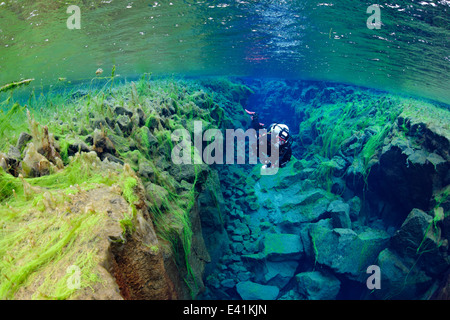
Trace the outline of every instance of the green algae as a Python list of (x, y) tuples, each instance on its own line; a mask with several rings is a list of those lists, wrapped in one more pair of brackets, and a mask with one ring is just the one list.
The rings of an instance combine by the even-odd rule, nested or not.
[[(338, 101), (333, 104), (323, 104), (318, 107), (313, 107), (305, 109), (306, 119), (299, 125), (300, 141), (306, 149), (305, 158), (314, 159), (317, 163), (315, 174), (317, 183), (329, 191), (333, 183), (332, 179), (336, 166), (332, 157), (342, 156), (342, 152), (346, 152), (350, 157), (361, 157), (365, 172), (364, 179), (366, 179), (370, 171), (370, 161), (377, 153), (401, 112), (411, 104), (412, 100), (388, 94), (380, 95), (369, 95), (360, 93), (361, 98), (355, 101)], [(353, 144), (353, 155), (348, 153), (346, 143), (355, 137), (357, 142)], [(303, 136), (308, 136), (311, 130), (314, 142), (313, 144), (305, 143)]]
[[(72, 200), (68, 195), (73, 195), (83, 190), (89, 190), (101, 185), (109, 186), (120, 181), (121, 177), (117, 174), (113, 175), (105, 173), (99, 165), (99, 161), (94, 154), (84, 154), (76, 156), (65, 169), (51, 175), (38, 178), (26, 179), (13, 177), (1, 171), (0, 175), (2, 200), (0, 204), (0, 223), (2, 227), (0, 241), (1, 245), (0, 256), (5, 257), (0, 263), (0, 271), (2, 275), (0, 282), (0, 298), (5, 299), (13, 299), (19, 289), (35, 282), (40, 283), (39, 287), (33, 295), (34, 298), (67, 299), (76, 293), (76, 288), (68, 288), (65, 281), (65, 276), (57, 282), (49, 274), (58, 273), (68, 261), (80, 268), (81, 284), (78, 288), (91, 286), (93, 278), (92, 270), (99, 261), (94, 261), (95, 250), (91, 246), (90, 250), (79, 252), (79, 249), (91, 242), (92, 230), (101, 228), (102, 222), (107, 218), (106, 214), (92, 210), (87, 210), (83, 213), (71, 214), (68, 204)], [(44, 279), (35, 280), (42, 277), (40, 270), (44, 269), (50, 272)]]
[[(102, 185), (108, 186), (119, 185), (124, 199), (130, 204), (130, 212), (117, 222), (122, 228), (124, 240), (136, 230), (136, 204), (141, 200), (138, 195), (139, 178), (144, 184), (151, 181), (161, 187), (168, 195), (161, 195), (162, 206), (156, 205), (158, 195), (146, 194), (150, 200), (148, 206), (158, 237), (169, 245), (186, 285), (190, 290), (193, 298), (199, 290), (197, 276), (191, 266), (192, 254), (192, 236), (191, 214), (194, 209), (199, 187), (204, 181), (207, 174), (200, 165), (193, 165), (193, 181), (184, 184), (173, 177), (167, 170), (171, 167), (170, 154), (173, 145), (170, 132), (177, 128), (190, 127), (195, 119), (202, 121), (205, 127), (220, 127), (226, 118), (224, 110), (218, 103), (224, 97), (212, 94), (210, 90), (192, 82), (166, 80), (150, 81), (149, 77), (143, 76), (139, 81), (113, 86), (113, 79), (109, 79), (102, 87), (91, 87), (79, 97), (76, 89), (66, 90), (62, 93), (36, 96), (33, 91), (25, 108), (17, 104), (3, 115), (5, 120), (21, 117), (23, 125), (5, 127), (0, 133), (1, 137), (17, 136), (21, 132), (30, 132), (34, 142), (42, 141), (44, 137), (42, 124), (46, 124), (64, 165), (50, 174), (36, 178), (15, 178), (3, 172), (0, 176), (1, 225), (9, 232), (1, 231), (7, 252), (20, 252), (21, 257), (29, 259), (23, 270), (11, 270), (14, 259), (7, 265), (1, 267), (4, 282), (1, 297), (11, 299), (35, 279), (39, 279), (40, 288), (33, 297), (40, 299), (68, 299), (76, 297), (76, 291), (67, 290), (66, 283), (71, 274), (60, 274), (56, 267), (44, 277), (38, 270), (46, 270), (54, 263), (59, 266), (68, 261), (81, 267), (82, 287), (89, 287), (101, 279), (91, 274), (95, 264), (95, 251), (86, 250), (86, 254), (81, 257), (72, 253), (82, 242), (80, 235), (86, 237), (105, 221), (103, 214), (90, 209), (76, 221), (60, 221), (57, 228), (69, 233), (63, 237), (61, 233), (49, 234), (50, 238), (55, 238), (55, 246), (38, 252), (46, 259), (35, 261), (34, 257), (26, 257), (29, 247), (18, 247), (14, 239), (23, 239), (26, 233), (22, 227), (23, 219), (34, 219), (31, 213), (35, 210), (41, 216), (31, 240), (38, 244), (38, 238), (47, 236), (48, 224), (41, 221), (56, 222), (48, 215), (70, 201), (70, 197)], [(154, 172), (153, 180), (143, 177), (138, 178), (126, 169), (123, 174), (117, 174), (116, 167), (107, 170), (93, 152), (69, 156), (69, 148), (74, 142), (86, 139), (95, 128), (93, 119), (102, 120), (101, 130), (114, 141), (118, 157), (127, 163), (133, 171), (138, 172), (140, 163), (147, 162)], [(105, 119), (116, 121), (115, 109), (119, 105), (133, 113), (131, 132), (119, 136)], [(235, 95), (234, 100), (239, 101), (246, 89), (239, 86), (241, 92)], [(183, 167), (173, 167), (174, 172), (183, 173)], [(142, 109), (143, 119), (137, 119), (138, 109)], [(60, 275), (56, 282), (53, 277), (54, 273)], [(17, 234), (13, 234), (8, 228), (14, 228)], [(149, 140), (152, 134), (156, 141)], [(3, 105), (12, 104), (13, 99)], [(184, 186), (184, 191), (180, 192), (180, 186)]]
[(35, 79), (27, 79), (19, 81), (15, 82), (12, 82), (8, 84), (4, 85), (0, 87), (0, 93), (12, 90), (18, 87), (29, 85)]

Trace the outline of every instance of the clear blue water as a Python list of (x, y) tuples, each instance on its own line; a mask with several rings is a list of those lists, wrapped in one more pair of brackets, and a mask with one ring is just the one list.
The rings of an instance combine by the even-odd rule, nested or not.
[(95, 77), (95, 71), (100, 67), (108, 75), (114, 64), (120, 77), (130, 77), (142, 74), (189, 76), (222, 75), (326, 80), (360, 85), (421, 96), (445, 102), (450, 100), (449, 52), (450, 22), (450, 2), (445, 0), (428, 1), (412, 0), (380, 3), (381, 29), (368, 30), (366, 22), (370, 15), (365, 11), (374, 2), (345, 0), (335, 1), (239, 0), (205, 1), (181, 0), (165, 1), (73, 1), (80, 9), (80, 30), (67, 29), (67, 20), (71, 15), (66, 12), (69, 4), (63, 1), (7, 1), (0, 2), (0, 85), (21, 79), (35, 78), (35, 86), (56, 84), (59, 78), (65, 78), (69, 81), (88, 81)]
[[(279, 298), (296, 299), (310, 294), (295, 295), (298, 273), (308, 280), (328, 283), (327, 272), (336, 273), (331, 279), (342, 286), (339, 292), (326, 292), (327, 296), (342, 299), (374, 298), (357, 275), (348, 276), (371, 244), (370, 237), (383, 241), (394, 235), (412, 209), (428, 210), (430, 215), (442, 204), (448, 222), (448, 137), (450, 121), (447, 110), (436, 111), (427, 101), (450, 106), (450, 0), (405, 0), (378, 3), (381, 24), (379, 29), (367, 27), (372, 1), (329, 0), (163, 0), (159, 1), (75, 0), (69, 3), (61, 0), (0, 0), (0, 105), (8, 110), (20, 96), (22, 105), (39, 97), (41, 91), (48, 94), (33, 111), (39, 114), (44, 106), (57, 109), (76, 101), (88, 101), (81, 114), (89, 127), (68, 133), (61, 127), (81, 121), (76, 113), (70, 120), (63, 110), (51, 124), (58, 141), (68, 147), (70, 135), (81, 136), (88, 145), (94, 142), (90, 129), (100, 123), (113, 123), (108, 134), (119, 136), (136, 149), (136, 135), (125, 136), (114, 118), (118, 105), (129, 107), (135, 102), (106, 89), (93, 99), (98, 109), (90, 113), (91, 99), (84, 90), (110, 82), (113, 74), (115, 83), (138, 79), (138, 92), (148, 92), (147, 78), (196, 79), (183, 90), (165, 83), (155, 99), (158, 109), (153, 109), (152, 97), (143, 103), (150, 115), (160, 117), (167, 127), (137, 124), (156, 135), (162, 145), (172, 124), (179, 125), (191, 112), (174, 115), (166, 105), (179, 98), (185, 102), (182, 109), (190, 109), (190, 103), (210, 104), (232, 119), (228, 124), (238, 127), (250, 121), (241, 107), (258, 111), (266, 124), (279, 120), (291, 127), (294, 160), (275, 180), (255, 178), (252, 166), (224, 166), (217, 170), (224, 197), (225, 218), (212, 227), (203, 221), (205, 238), (210, 250), (220, 239), (211, 236), (220, 225), (230, 250), (211, 252), (213, 263), (207, 264), (204, 282), (207, 288), (200, 299), (239, 299), (257, 293), (266, 298), (267, 286), (258, 292), (251, 286), (240, 291), (237, 285), (248, 280), (280, 287)], [(21, 120), (8, 118), (8, 113), (0, 114), (1, 151), (8, 152), (10, 141), (16, 142), (26, 126), (25, 108)], [(418, 299), (441, 283), (442, 275), (430, 261), (426, 266), (434, 282), (419, 278), (418, 292), (406, 292), (403, 297)], [(337, 199), (338, 206), (355, 205), (341, 226), (323, 227), (331, 220), (330, 202)], [(308, 256), (284, 255), (291, 246), (284, 234), (300, 236), (309, 247)], [(385, 260), (394, 287), (403, 290), (417, 260), (397, 284), (395, 276), (400, 268), (389, 262), (410, 263), (395, 258)], [(259, 261), (257, 243), (271, 248), (285, 260)], [(66, 12), (70, 4), (80, 9), (80, 29), (69, 29), (67, 23), (73, 13)], [(225, 77), (244, 83), (254, 90), (254, 94), (245, 97)], [(410, 122), (400, 124), (393, 107), (400, 100)], [(30, 85), (10, 93), (4, 85), (32, 78)], [(336, 233), (345, 239), (354, 238), (335, 251)], [(378, 158), (381, 146), (395, 149), (380, 162)], [(266, 240), (283, 233), (278, 249)], [(204, 92), (186, 92), (191, 84), (211, 95), (203, 100)], [(395, 136), (397, 145), (383, 145), (386, 136)], [(257, 197), (259, 202), (262, 208), (252, 209), (249, 198)], [(71, 93), (68, 99), (49, 94), (66, 90)], [(380, 229), (389, 233), (386, 239), (377, 238)], [(161, 163), (147, 152), (146, 161)], [(420, 97), (412, 105), (404, 96)], [(440, 241), (432, 250), (446, 250)], [(240, 97), (245, 105), (235, 102), (233, 94)], [(321, 231), (313, 235), (306, 225)], [(180, 270), (190, 264), (177, 262)], [(356, 240), (356, 231), (364, 235)], [(24, 159), (14, 160), (16, 166)], [(247, 179), (253, 184), (249, 191)]]

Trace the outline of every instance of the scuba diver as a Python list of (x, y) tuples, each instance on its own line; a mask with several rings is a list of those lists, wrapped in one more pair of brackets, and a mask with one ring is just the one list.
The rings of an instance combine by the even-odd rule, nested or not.
[[(267, 150), (266, 157), (270, 158), (271, 154), (272, 148), (278, 148), (278, 152), (279, 156), (276, 163), (281, 168), (285, 166), (290, 160), (292, 155), (292, 139), (289, 133), (289, 129), (287, 125), (283, 124), (273, 123), (266, 129), (265, 126), (264, 124), (259, 122), (259, 115), (255, 112), (249, 111), (246, 108), (245, 111), (250, 115), (252, 120), (251, 124), (253, 129), (257, 131), (261, 129), (265, 129), (268, 131), (264, 134), (257, 137), (256, 154), (259, 155), (260, 148), (266, 144), (265, 149), (264, 148), (261, 150)], [(269, 159), (265, 161), (261, 159), (259, 159), (265, 164), (262, 168), (270, 168), (272, 164)], [(260, 139), (265, 136), (264, 135), (268, 136), (264, 139)], [(275, 137), (274, 141), (272, 141), (272, 137)]]

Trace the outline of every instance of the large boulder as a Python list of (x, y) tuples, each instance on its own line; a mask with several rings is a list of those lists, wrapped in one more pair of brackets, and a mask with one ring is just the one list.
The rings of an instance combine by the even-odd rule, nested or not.
[(450, 263), (447, 253), (447, 246), (441, 250), (440, 247), (445, 244), (441, 239), (441, 231), (436, 222), (444, 219), (443, 211), (436, 210), (434, 218), (423, 211), (415, 208), (410, 213), (400, 228), (395, 234), (392, 239), (391, 248), (404, 257), (409, 257), (418, 261), (418, 266), (421, 266), (428, 274), (435, 275), (441, 275), (448, 267)]
[(367, 228), (365, 231), (358, 233), (350, 229), (344, 228), (338, 228), (330, 229), (326, 220), (322, 220), (317, 223), (310, 226), (309, 232), (314, 251), (315, 261), (320, 264), (326, 265), (336, 272), (348, 276), (351, 280), (366, 281), (366, 271), (367, 267), (375, 262), (380, 251), (387, 247), (390, 237), (385, 231), (381, 230)]
[(412, 258), (402, 258), (395, 252), (390, 249), (384, 249), (379, 255), (376, 264), (380, 267), (381, 277), (381, 288), (374, 291), (375, 295), (381, 299), (399, 299), (403, 300), (418, 299), (422, 296), (433, 283), (433, 280), (426, 273), (419, 269)]

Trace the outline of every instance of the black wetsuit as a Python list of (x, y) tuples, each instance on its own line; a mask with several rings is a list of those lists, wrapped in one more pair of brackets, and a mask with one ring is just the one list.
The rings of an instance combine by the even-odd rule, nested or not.
[[(291, 142), (287, 140), (287, 142), (279, 146), (279, 167), (281, 168), (285, 166), (290, 160), (292, 155)], [(257, 149), (256, 151), (259, 156), (260, 147), (267, 143), (267, 156), (270, 157), (271, 155), (271, 150), (272, 144), (270, 143), (271, 139), (271, 134), (269, 131), (267, 134), (267, 139), (259, 139), (262, 137), (258, 137)], [(258, 130), (262, 129), (266, 129), (265, 126), (258, 121), (258, 115), (254, 114), (252, 117), (252, 128), (256, 130), (258, 136)]]

